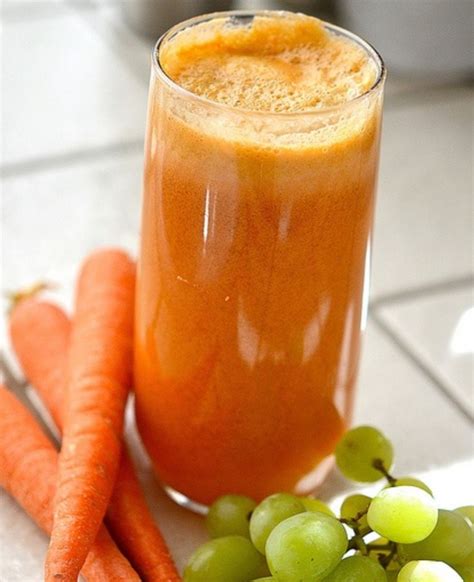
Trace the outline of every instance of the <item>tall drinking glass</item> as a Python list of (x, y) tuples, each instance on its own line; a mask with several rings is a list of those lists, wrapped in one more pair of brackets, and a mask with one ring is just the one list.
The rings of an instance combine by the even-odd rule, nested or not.
[(159, 478), (177, 500), (209, 505), (221, 493), (243, 493), (259, 499), (275, 491), (310, 492), (321, 482), (330, 465), (330, 455), (350, 420), (365, 317), (385, 67), (375, 50), (353, 34), (326, 23), (324, 28), (329, 37), (343, 37), (351, 47), (357, 46), (375, 70), (372, 84), (361, 94), (325, 108), (300, 111), (263, 111), (227, 104), (194, 93), (172, 80), (163, 64), (171, 47), (193, 28), (218, 22), (223, 36), (263, 19), (281, 25), (300, 17), (285, 12), (233, 12), (202, 16), (178, 25), (161, 38), (154, 53), (149, 103), (141, 245), (138, 274), (135, 352), (136, 414), (139, 430)]

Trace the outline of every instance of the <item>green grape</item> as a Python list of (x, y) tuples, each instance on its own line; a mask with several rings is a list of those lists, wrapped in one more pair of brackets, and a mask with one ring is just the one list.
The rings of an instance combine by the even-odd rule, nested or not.
[(411, 544), (422, 540), (429, 536), (436, 526), (438, 515), (438, 511), (432, 497), (421, 489), (409, 486), (401, 486), (382, 490), (372, 501), (369, 507), (367, 518), (369, 526), (380, 535), (398, 543)]
[(393, 571), (386, 571), (387, 582), (397, 582), (397, 581), (399, 570)]
[(453, 510), (457, 513), (459, 513), (469, 520), (472, 527), (474, 524), (474, 506), (463, 506)]
[(416, 478), (412, 477), (401, 477), (396, 479), (394, 485), (389, 484), (384, 487), (387, 488), (392, 486), (410, 486), (417, 487), (425, 491), (433, 497), (433, 493), (429, 486), (422, 481)]
[(275, 578), (274, 578), (270, 576), (267, 577), (255, 579), (251, 582), (270, 582), (275, 581)]
[(407, 564), (399, 571), (397, 582), (463, 582), (458, 573), (445, 563), (438, 561), (414, 561)]
[(276, 493), (263, 500), (253, 511), (250, 522), (250, 536), (253, 543), (258, 550), (265, 555), (265, 544), (272, 530), (282, 521), (292, 516), (306, 511), (305, 506), (299, 498), (293, 495), (286, 493)]
[(341, 506), (340, 513), (342, 518), (348, 520), (354, 520), (360, 514), (364, 514), (357, 520), (361, 528), (365, 528), (368, 526), (367, 517), (367, 512), (372, 499), (368, 496), (360, 494), (354, 494), (347, 497), (343, 502)]
[(256, 505), (255, 501), (248, 497), (237, 495), (226, 495), (217, 499), (210, 507), (206, 519), (206, 525), (210, 536), (214, 538), (232, 535), (240, 535), (246, 537), (250, 537), (249, 530), (249, 525), (251, 514)]
[(461, 564), (451, 564), (454, 569), (460, 574), (464, 582), (474, 582), (474, 548), (464, 559)]
[(462, 561), (462, 565), (466, 565), (473, 566), (474, 568), (474, 548)]
[(266, 544), (266, 552), (268, 565), (273, 576), (280, 582), (316, 582), (321, 580), (333, 570), (342, 558), (347, 549), (348, 542), (346, 532), (342, 524), (336, 519), (323, 513), (316, 513), (306, 512), (289, 518), (281, 522), (271, 533)]
[(374, 482), (380, 480), (383, 476), (381, 472), (374, 468), (373, 463), (377, 460), (381, 461), (387, 471), (391, 468), (393, 461), (393, 448), (391, 443), (381, 432), (374, 428), (369, 426), (361, 426), (350, 430), (346, 433), (338, 444), (335, 452), (337, 465), (345, 477), (352, 480), (362, 482)]
[(474, 547), (474, 539), (473, 533), (468, 523), (463, 516), (456, 512), (445, 510), (439, 510), (438, 522), (432, 533), (425, 539), (416, 543), (401, 545), (399, 549), (400, 555), (405, 561), (412, 560), (439, 560), (451, 564), (462, 564)]
[(350, 557), (343, 559), (329, 575), (328, 577), (324, 578), (324, 582), (387, 582), (387, 577), (385, 571), (379, 564), (364, 556), (355, 555)]
[(336, 517), (334, 513), (327, 504), (320, 500), (316, 498), (307, 496), (309, 497), (301, 497), (300, 500), (305, 507), (306, 511), (313, 512), (319, 512), (324, 513), (333, 517)]
[(461, 577), (463, 581), (464, 582), (474, 582), (474, 565), (461, 565), (457, 566), (453, 566), (453, 567)]
[(203, 545), (192, 555), (184, 572), (184, 582), (247, 582), (257, 577), (265, 574), (266, 565), (264, 557), (256, 550), (247, 538), (240, 536), (228, 536), (211, 540)]

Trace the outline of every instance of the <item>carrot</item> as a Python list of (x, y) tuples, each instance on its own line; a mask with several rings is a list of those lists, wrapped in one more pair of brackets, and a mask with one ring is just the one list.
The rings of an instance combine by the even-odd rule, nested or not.
[(118, 544), (127, 555), (134, 566), (146, 582), (180, 582), (181, 580), (166, 543), (160, 531), (155, 524), (143, 494), (131, 460), (124, 447), (118, 475), (106, 518), (107, 525), (111, 530)]
[[(37, 390), (46, 406), (51, 412), (59, 429), (62, 428), (63, 407), (65, 392), (64, 370), (67, 359), (67, 348), (69, 341), (70, 321), (62, 310), (52, 304), (34, 299), (21, 301), (12, 311), (10, 319), (10, 336), (14, 349), (25, 374)], [(114, 538), (145, 582), (180, 582), (180, 578), (160, 530), (156, 525), (151, 515), (128, 453), (124, 447), (122, 454), (119, 471), (106, 516), (107, 525)]]
[(62, 430), (62, 423), (65, 394), (65, 379), (71, 328), (70, 320), (64, 311), (52, 303), (38, 300), (34, 296), (21, 300), (13, 306), (10, 313), (9, 328), (11, 341), (24, 373), (27, 379), (34, 384), (44, 404), (50, 413), (58, 428)]
[(85, 262), (81, 271), (76, 292), (76, 313), (71, 336), (68, 363), (66, 407), (61, 451), (59, 457), (58, 480), (55, 502), (53, 527), (45, 567), (45, 582), (75, 582), (100, 527), (112, 493), (120, 460), (124, 410), (131, 378), (133, 319), (133, 302), (135, 279), (135, 267), (130, 258), (122, 251), (109, 249), (93, 253)]
[[(0, 484), (25, 510), (46, 533), (51, 533), (53, 518), (53, 502), (56, 483), (58, 453), (44, 434), (31, 414), (4, 386), (0, 385)], [(81, 572), (88, 582), (139, 582), (139, 577), (115, 545), (104, 527), (101, 527)]]

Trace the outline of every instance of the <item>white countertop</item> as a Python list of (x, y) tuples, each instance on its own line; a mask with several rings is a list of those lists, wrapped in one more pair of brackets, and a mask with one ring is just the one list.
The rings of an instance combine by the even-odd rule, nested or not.
[[(397, 451), (397, 473), (424, 475), (445, 507), (472, 504), (473, 444), (473, 385), (474, 317), (472, 285), (472, 89), (462, 85), (449, 86), (388, 80), (376, 227), (371, 307), (354, 422), (378, 425), (393, 439)], [(68, 307), (77, 266), (88, 251), (102, 244), (119, 244), (135, 252), (138, 235), (143, 141), (149, 69), (149, 44), (133, 36), (121, 23), (114, 3), (100, 7), (88, 0), (68, 6), (59, 1), (3, 2), (3, 141), (1, 290), (14, 289), (44, 278), (62, 283), (55, 296)], [(42, 580), (42, 564), (48, 540), (9, 497), (0, 491), (0, 582), (34, 582)], [(201, 519), (176, 506), (158, 489), (145, 457), (136, 446), (140, 470), (149, 500), (180, 567), (192, 550), (206, 538)], [(338, 496), (352, 487), (334, 472), (320, 493), (337, 506)], [(2, 350), (6, 333), (2, 319)]]

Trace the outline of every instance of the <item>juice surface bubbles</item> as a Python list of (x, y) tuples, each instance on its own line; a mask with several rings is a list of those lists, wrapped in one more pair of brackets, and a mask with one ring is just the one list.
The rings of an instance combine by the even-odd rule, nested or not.
[(320, 482), (328, 466), (326, 461), (350, 419), (366, 297), (383, 87), (383, 65), (369, 46), (313, 18), (287, 13), (264, 12), (253, 16), (227, 15), (204, 17), (169, 33), (160, 43), (150, 88), (141, 247), (137, 287), (135, 358), (136, 410), (139, 430), (161, 481), (191, 499), (207, 505), (223, 493), (244, 493), (259, 499), (275, 491), (308, 492)]

